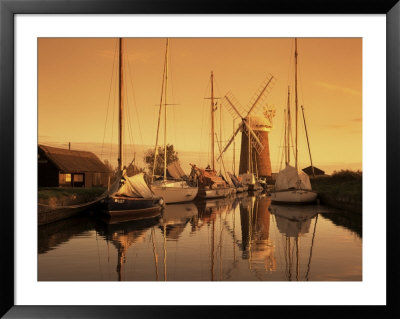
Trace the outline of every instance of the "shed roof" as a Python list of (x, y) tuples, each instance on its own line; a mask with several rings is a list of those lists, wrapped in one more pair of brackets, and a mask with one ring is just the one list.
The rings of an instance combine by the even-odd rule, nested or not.
[(73, 150), (51, 147), (50, 146), (38, 145), (39, 149), (43, 152), (45, 156), (53, 162), (61, 171), (74, 173), (83, 172), (109, 172), (109, 170), (105, 164), (92, 152), (84, 151)]
[[(309, 166), (301, 170), (304, 172), (308, 175), (313, 175), (312, 168), (312, 166)], [(314, 174), (317, 175), (323, 175), (326, 173), (323, 170), (319, 169), (318, 168), (314, 166)]]

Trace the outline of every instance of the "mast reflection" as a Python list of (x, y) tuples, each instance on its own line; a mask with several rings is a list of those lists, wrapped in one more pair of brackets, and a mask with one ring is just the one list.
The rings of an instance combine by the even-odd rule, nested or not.
[(126, 255), (129, 248), (134, 244), (144, 241), (146, 232), (151, 228), (155, 226), (159, 223), (159, 216), (156, 216), (152, 218), (126, 221), (120, 221), (113, 219), (103, 219), (96, 224), (96, 230), (99, 235), (103, 237), (107, 242), (111, 242), (116, 248), (118, 253), (116, 270), (117, 274), (117, 280), (120, 281), (125, 280), (123, 269), (124, 265), (126, 262)]

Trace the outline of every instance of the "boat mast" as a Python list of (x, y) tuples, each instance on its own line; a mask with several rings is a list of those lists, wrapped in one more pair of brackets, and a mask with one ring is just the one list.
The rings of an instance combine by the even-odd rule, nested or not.
[(122, 150), (123, 138), (122, 134), (123, 130), (123, 95), (122, 91), (123, 81), (123, 69), (122, 65), (123, 63), (122, 58), (123, 60), (122, 49), (123, 49), (122, 44), (122, 38), (119, 38), (119, 98), (119, 143), (118, 164), (118, 169), (121, 173), (122, 169)]
[[(162, 110), (162, 106), (164, 90), (165, 77), (166, 69), (167, 55), (167, 51), (166, 49), (164, 67), (163, 71), (162, 86), (160, 101), (159, 113), (158, 118), (157, 131), (156, 136), (156, 140), (154, 152), (154, 157), (152, 175), (152, 183), (154, 180), (155, 169), (156, 165), (158, 152), (158, 143), (159, 133), (161, 114)], [(167, 45), (168, 43), (168, 38), (167, 40)]]
[(288, 128), (287, 115), (287, 111), (288, 110), (284, 109), (284, 150), (285, 164), (288, 165), (288, 146), (287, 142)]
[(297, 50), (297, 38), (295, 38), (295, 113), (296, 111), (295, 118), (296, 133), (295, 136), (295, 167), (297, 171), (298, 169), (298, 97), (297, 78), (297, 59), (298, 55)]
[(165, 105), (164, 106), (164, 179), (162, 180), (166, 181), (167, 161), (167, 153), (166, 136), (167, 116), (167, 89), (168, 69), (168, 48), (169, 40), (167, 39), (166, 47), (166, 51), (165, 70), (165, 82), (164, 101)]
[(211, 71), (211, 148), (212, 164), (212, 168), (213, 172), (215, 170), (214, 145), (214, 97), (213, 78), (213, 71)]
[(220, 141), (219, 142), (217, 140), (217, 143), (219, 143), (219, 146), (220, 155), (221, 159), (220, 166), (220, 175), (222, 171), (222, 163), (223, 165), (222, 159), (222, 155), (221, 151), (222, 147), (222, 106), (220, 105), (220, 135), (219, 135), (220, 137)]
[(290, 162), (290, 142), (291, 130), (290, 111), (290, 88), (288, 85), (288, 92), (287, 111), (287, 149), (287, 164), (291, 163)]

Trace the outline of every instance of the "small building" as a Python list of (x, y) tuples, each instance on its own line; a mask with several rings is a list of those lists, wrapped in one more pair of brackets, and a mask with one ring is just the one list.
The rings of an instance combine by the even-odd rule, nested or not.
[(320, 176), (325, 175), (325, 172), (322, 170), (315, 167), (310, 166), (303, 169), (301, 170), (309, 176), (313, 177), (313, 167), (314, 169), (314, 176)]
[(92, 152), (64, 149), (41, 145), (38, 145), (38, 187), (80, 187), (107, 186), (111, 173), (108, 167)]

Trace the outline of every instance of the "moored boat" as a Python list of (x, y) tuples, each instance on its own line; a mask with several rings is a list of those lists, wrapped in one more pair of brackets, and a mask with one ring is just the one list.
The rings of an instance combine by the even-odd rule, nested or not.
[[(167, 100), (168, 66), (168, 53), (169, 41), (167, 38), (166, 47), (164, 69), (164, 73), (163, 77), (159, 113), (157, 132), (153, 166), (152, 181), (150, 188), (155, 195), (163, 198), (166, 204), (173, 203), (178, 203), (191, 201), (196, 197), (198, 190), (198, 186), (190, 186), (183, 178), (185, 174), (177, 162), (171, 163), (167, 168), (167, 147), (166, 143), (167, 125)], [(155, 167), (157, 162), (158, 136), (162, 107), (164, 107), (164, 170), (163, 179), (161, 180), (154, 181), (154, 177)], [(177, 175), (174, 180), (167, 179), (167, 170), (173, 165), (172, 169)]]
[(106, 192), (103, 199), (100, 202), (100, 207), (103, 212), (112, 217), (131, 216), (136, 218), (141, 217), (145, 218), (147, 214), (152, 214), (155, 212), (160, 212), (164, 205), (164, 200), (160, 197), (155, 196), (153, 192), (149, 188), (144, 178), (144, 174), (140, 173), (130, 177), (127, 175), (126, 170), (122, 168), (123, 158), (123, 154), (122, 150), (123, 142), (123, 133), (122, 129), (123, 117), (123, 100), (122, 96), (123, 72), (123, 41), (120, 37), (119, 42), (119, 123), (119, 130), (118, 168), (117, 177), (114, 183)]
[[(298, 169), (298, 105), (297, 82), (297, 59), (298, 55), (297, 48), (297, 39), (295, 39), (295, 51), (294, 55), (295, 59), (295, 120), (296, 124), (295, 137), (295, 165), (294, 167), (290, 165), (290, 152), (291, 148), (290, 144), (291, 136), (290, 98), (290, 91), (288, 91), (287, 113), (285, 110), (285, 135), (284, 140), (285, 144), (284, 151), (285, 161), (286, 165), (284, 169), (280, 171), (277, 175), (274, 189), (271, 192), (271, 201), (278, 203), (293, 203), (297, 204), (314, 202), (317, 197), (317, 193), (312, 190), (311, 184), (308, 175)], [(310, 158), (311, 160), (311, 153), (309, 149)]]
[(214, 114), (215, 110), (214, 95), (214, 89), (213, 85), (214, 81), (214, 76), (211, 70), (211, 95), (210, 99), (211, 103), (211, 168), (209, 164), (206, 169), (200, 168), (193, 164), (190, 164), (192, 167), (190, 175), (190, 178), (193, 184), (198, 185), (198, 189), (197, 198), (212, 198), (225, 197), (233, 193), (233, 189), (222, 177), (217, 175), (215, 168), (215, 157), (214, 153), (215, 149), (214, 145), (215, 141), (214, 124)]

